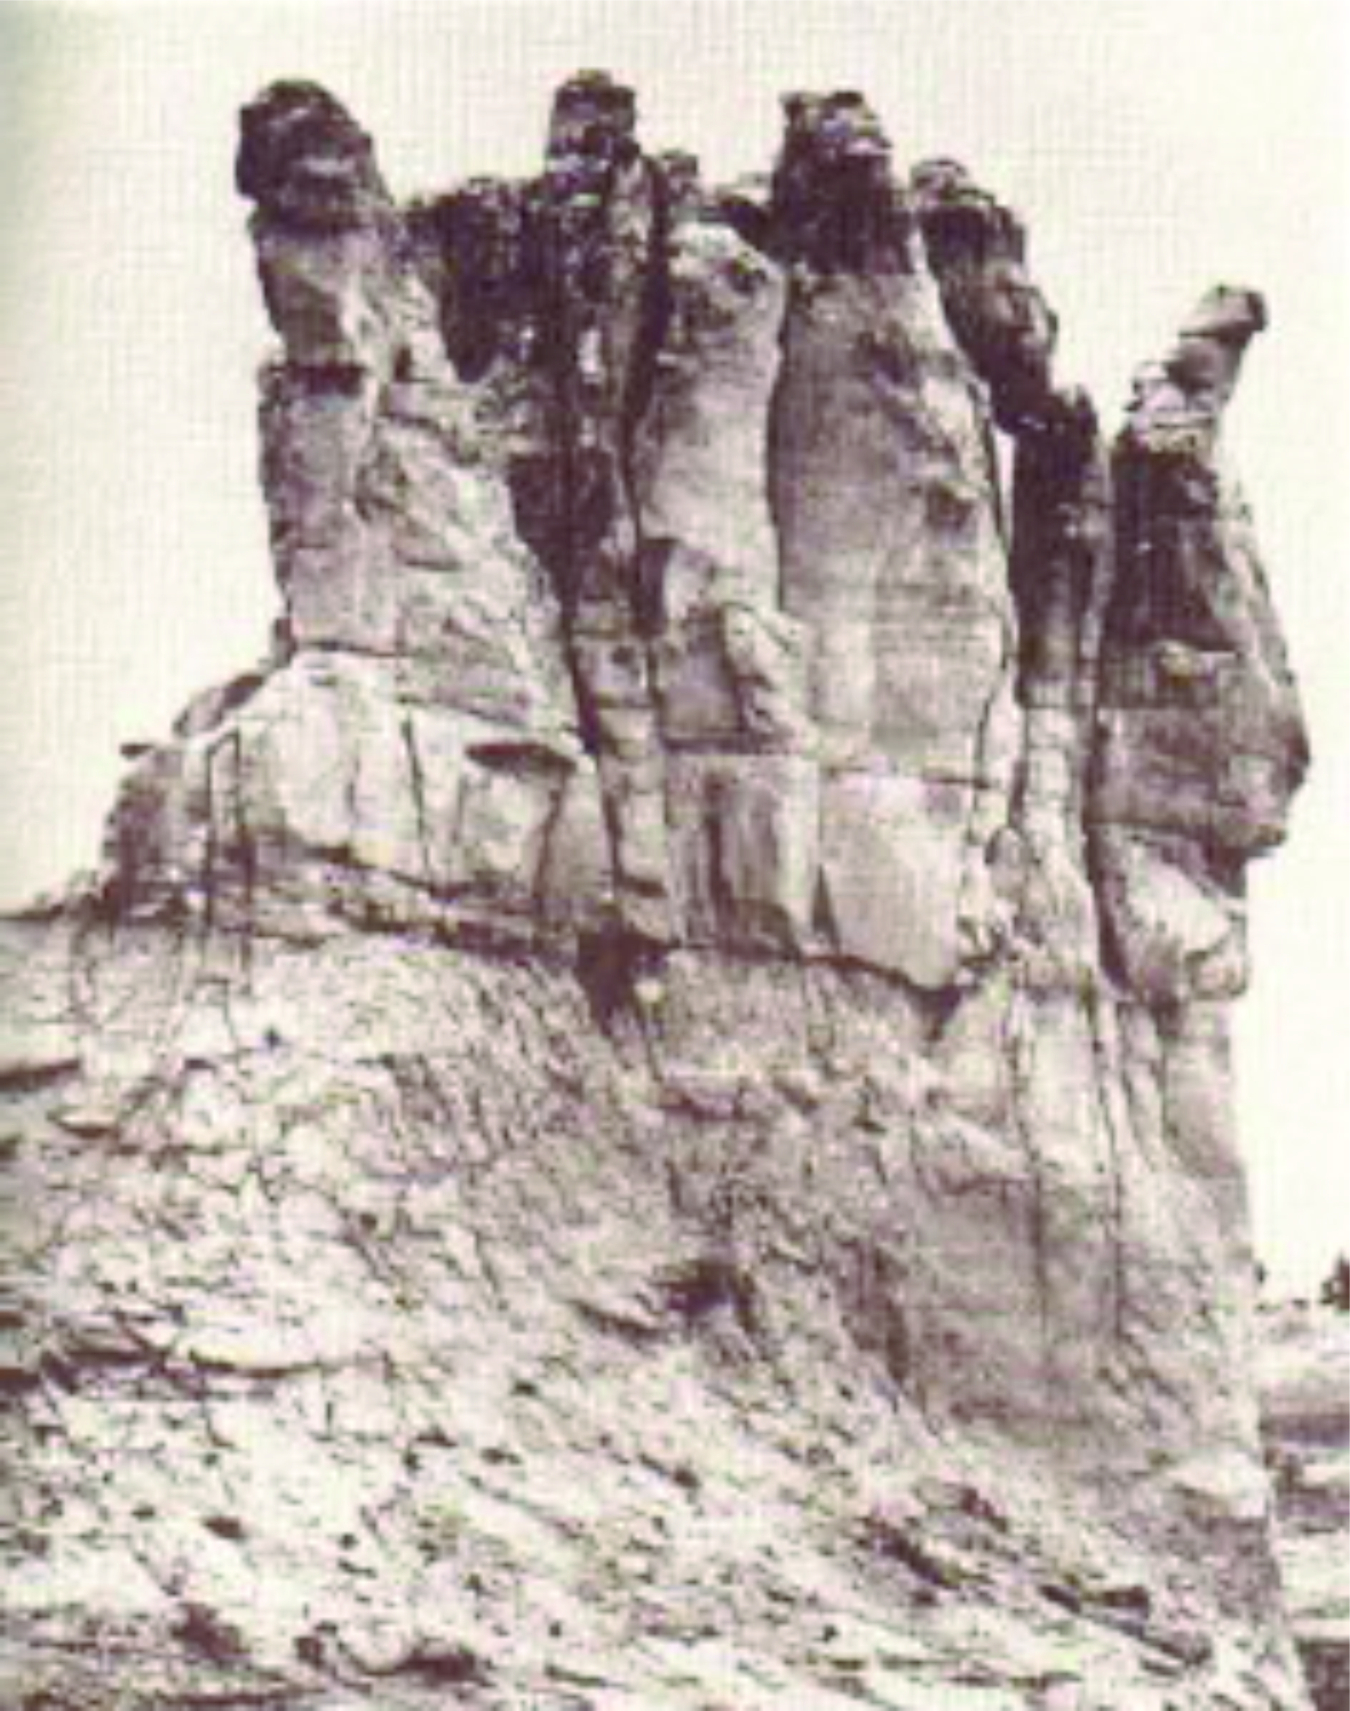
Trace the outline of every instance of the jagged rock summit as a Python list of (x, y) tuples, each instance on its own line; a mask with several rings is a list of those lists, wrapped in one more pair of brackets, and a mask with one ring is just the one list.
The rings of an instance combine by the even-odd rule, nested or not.
[(262, 474), (282, 609), (265, 663), (191, 704), (169, 742), (138, 757), (111, 816), (99, 884), (55, 913), (6, 926), (8, 1163), (25, 1205), (8, 1367), (21, 1457), (8, 1700), (38, 1706), (843, 1707), (988, 1711), (1293, 1711), (1306, 1705), (1282, 1611), (1250, 1371), (1251, 1259), (1228, 1068), (1227, 1007), (1248, 980), (1243, 869), (1279, 841), (1308, 757), (1297, 695), (1220, 422), (1265, 305), (1250, 290), (1214, 289), (1150, 366), (1112, 448), (1087, 395), (1055, 378), (1056, 317), (1031, 276), (1022, 223), (949, 159), (899, 175), (882, 124), (858, 93), (790, 94), (773, 174), (718, 187), (688, 154), (646, 151), (631, 90), (587, 71), (557, 92), (539, 174), (398, 205), (357, 122), (315, 85), (279, 82), (244, 110), (237, 170), (278, 349), (261, 374)]

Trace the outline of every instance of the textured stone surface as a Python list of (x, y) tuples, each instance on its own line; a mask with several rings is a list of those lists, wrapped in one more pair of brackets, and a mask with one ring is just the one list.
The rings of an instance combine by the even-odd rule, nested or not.
[(1112, 460), (1090, 400), (1053, 374), (1055, 318), (1031, 276), (1021, 222), (949, 160), (900, 180), (879, 118), (856, 93), (791, 94), (774, 171), (719, 188), (685, 155), (643, 147), (631, 90), (586, 71), (558, 91), (537, 177), (468, 183), (400, 209), (356, 121), (312, 85), (277, 84), (245, 111), (238, 170), (279, 350), (262, 374), (262, 474), (283, 611), (264, 662), (191, 703), (166, 744), (138, 752), (111, 817), (98, 884), (3, 930), (5, 1159), (22, 1205), (5, 1383), (17, 1401), (14, 1637), (2, 1697), (18, 1705), (417, 1707), (969, 1706), (972, 1711), (1301, 1711), (1306, 1703), (1281, 1605), (1253, 1384), (1250, 1247), (1228, 1072), (1227, 1003), (1243, 986), (1242, 865), (1277, 842), (1306, 758), (1297, 703), (1244, 508), (1217, 455), (1218, 422), (1261, 308), (1252, 292), (1211, 292), (1165, 365), (1146, 374)]
[[(1058, 1015), (1009, 993), (995, 1003), (1012, 1058), (959, 1050), (962, 1011), (943, 1024), (883, 976), (682, 952), (630, 980), (610, 979), (602, 1028), (573, 969), (358, 934), (312, 947), (76, 924), (9, 930), (5, 961), (47, 1019), (60, 1013), (80, 1055), (6, 1088), (13, 1188), (25, 1207), (6, 1381), (21, 1405), (8, 1702), (48, 1689), (96, 1705), (113, 1669), (122, 1704), (434, 1705), (553, 1705), (851, 1704), (861, 1683), (880, 1705), (1042, 1706), (1049, 1689), (1099, 1708), (1298, 1705), (1280, 1657), (1251, 1401), (1233, 1351), (1243, 1316), (1231, 1288), (1231, 1212), (1199, 1166), (1156, 1168), (1168, 1140), (1159, 1108), (1114, 1132), (1090, 1093), (1065, 1097), (1091, 1018), (1061, 1001)], [(1127, 1047), (1104, 1023), (1106, 1062)]]
[(1345, 1313), (1296, 1302), (1262, 1308), (1258, 1368), (1264, 1438), (1275, 1485), (1280, 1523), (1278, 1542), (1296, 1641), (1305, 1663), (1317, 1711), (1342, 1711), (1350, 1691), (1350, 1567), (1344, 1545), (1350, 1522), (1350, 1320)]
[(327, 97), (305, 85), (277, 85), (245, 112), (238, 172), (240, 188), (260, 202), (253, 223), (263, 293), (284, 348), (264, 373), (261, 404), (262, 472), (284, 613), (272, 666), (218, 705), (200, 704), (173, 750), (148, 753), (127, 785), (109, 831), (110, 882), (125, 909), (175, 908), (217, 923), (287, 925), (310, 933), (342, 919), (475, 925), (487, 906), (492, 918), (586, 917), (601, 907), (610, 886), (602, 847), (573, 860), (579, 884), (561, 889), (549, 879), (552, 834), (596, 788), (595, 762), (583, 750), (553, 589), (516, 532), (505, 476), (475, 426), (472, 400), (446, 356), (436, 306), (406, 257), (407, 235), (374, 167), (368, 140)]
[(822, 765), (821, 909), (823, 930), (837, 952), (938, 988), (952, 980), (961, 960), (960, 908), (968, 866), (984, 864), (984, 839), (1005, 817), (1009, 787), (1006, 691), (1013, 631), (987, 424), (976, 381), (959, 352), (889, 169), (889, 147), (865, 108), (795, 96), (776, 191), (781, 243), (795, 260), (774, 409), (771, 493), (780, 542), (783, 605), (809, 635), (809, 695)]
[(1000, 425), (1011, 432), (1043, 415), (1051, 389), (1050, 369), (1057, 333), (1057, 319), (1026, 269), (1026, 237), (1020, 221), (990, 193), (977, 186), (963, 166), (950, 160), (934, 160), (917, 165), (910, 178), (929, 263), (940, 286), (944, 307), (955, 336), (978, 373), (988, 382)]
[(1217, 288), (1204, 299), (1164, 363), (1139, 371), (1133, 404), (1115, 454), (1117, 571), (1103, 639), (1099, 691), (1100, 719), (1090, 802), (1095, 865), (1114, 956), (1130, 985), (1155, 1002), (1228, 997), (1242, 990), (1247, 976), (1242, 873), (1248, 859), (1281, 840), (1289, 804), (1308, 762), (1300, 708), (1242, 494), (1222, 458), (1218, 431), (1246, 345), (1265, 324), (1265, 305), (1251, 292)]

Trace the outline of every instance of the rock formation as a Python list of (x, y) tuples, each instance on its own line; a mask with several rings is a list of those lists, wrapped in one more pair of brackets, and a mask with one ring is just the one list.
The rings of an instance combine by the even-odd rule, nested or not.
[(896, 175), (890, 141), (859, 94), (792, 94), (773, 175), (716, 187), (688, 155), (644, 150), (632, 91), (587, 71), (558, 91), (539, 175), (398, 205), (358, 124), (323, 90), (282, 82), (244, 110), (238, 172), (279, 351), (262, 372), (262, 476), (283, 610), (265, 663), (189, 706), (168, 743), (137, 756), (111, 817), (99, 883), (52, 914), (7, 926), (9, 1159), (27, 1206), (8, 1368), (23, 1455), (10, 1701), (26, 1705), (548, 1706), (873, 1705), (1248, 1711), (1305, 1704), (1281, 1608), (1249, 1360), (1252, 1267), (1227, 1065), (1227, 1006), (1246, 984), (1243, 867), (1278, 841), (1307, 759), (1299, 708), (1242, 500), (1220, 457), (1219, 422), (1264, 307), (1251, 291), (1212, 291), (1139, 390), (1112, 455), (1087, 396), (1054, 376), (1055, 316), (1031, 276), (1021, 223), (950, 160)]
[(1294, 1301), (1262, 1306), (1258, 1319), (1258, 1375), (1264, 1440), (1276, 1492), (1279, 1552), (1295, 1639), (1304, 1662), (1317, 1711), (1342, 1711), (1350, 1691), (1350, 1564), (1343, 1546), (1350, 1523), (1350, 1320), (1344, 1311)]

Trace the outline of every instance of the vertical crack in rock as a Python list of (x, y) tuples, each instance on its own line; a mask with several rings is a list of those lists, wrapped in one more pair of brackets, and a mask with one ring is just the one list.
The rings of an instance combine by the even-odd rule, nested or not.
[(555, 96), (540, 200), (547, 297), (544, 335), (552, 381), (560, 509), (562, 598), (578, 688), (597, 755), (612, 850), (621, 927), (657, 941), (669, 940), (673, 929), (664, 820), (663, 754), (656, 722), (641, 566), (642, 542), (632, 477), (632, 440), (654, 366), (664, 255), (661, 180), (636, 143), (634, 95), (601, 72), (571, 79)]
[(405, 711), (400, 723), (400, 727), (416, 818), (418, 843), (421, 852), (424, 876), (429, 890), (435, 887), (435, 871), (432, 853), (432, 830), (428, 818), (426, 785), (417, 744), (415, 725), (411, 711)]
[(1093, 1060), (1093, 1084), (1106, 1146), (1108, 1189), (1105, 1215), (1110, 1259), (1111, 1321), (1117, 1342), (1124, 1340), (1130, 1308), (1127, 1267), (1128, 1209), (1126, 1198), (1125, 1163), (1130, 1142), (1136, 1139), (1131, 1130), (1128, 1100), (1122, 1095), (1119, 1031), (1115, 1013), (1096, 986), (1086, 994)]
[(1051, 1283), (1046, 1170), (1039, 1144), (1036, 1121), (1037, 1061), (1033, 998), (1024, 983), (1013, 984), (1000, 1035), (1010, 1079), (1010, 1113), (1015, 1133), (1028, 1167), (1028, 1229), (1038, 1329), (1040, 1380), (1048, 1396), (1053, 1388)]
[(1023, 933), (1059, 951), (1061, 980), (1072, 987), (1095, 967), (1097, 930), (1082, 841), (1082, 795), (1093, 713), (1102, 615), (1113, 579), (1109, 467), (1092, 402), (1079, 388), (1057, 388), (1052, 374), (1058, 320), (1028, 272), (1026, 233), (1016, 217), (950, 159), (919, 164), (910, 183), (928, 257), (954, 334), (989, 390), (994, 423), (1014, 441), (1009, 581), (1016, 607), (1019, 642), (1016, 696), (1022, 711), (1019, 774), (1012, 817), (1037, 879), (1020, 900)]

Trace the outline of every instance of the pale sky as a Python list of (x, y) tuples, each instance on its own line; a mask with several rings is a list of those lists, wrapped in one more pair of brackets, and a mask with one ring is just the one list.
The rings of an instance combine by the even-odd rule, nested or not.
[(289, 6), (0, 3), (0, 540), (4, 561), (0, 773), (8, 835), (0, 852), (0, 906), (11, 905), (93, 863), (124, 740), (162, 739), (189, 696), (260, 657), (276, 603), (256, 476), (255, 369), (270, 345), (232, 170), (237, 108), (277, 76), (323, 81), (373, 134), (386, 176), (400, 197), (482, 171), (525, 172), (536, 164), (551, 89), (575, 68), (603, 67), (637, 86), (646, 142), (694, 149), (714, 177), (768, 166), (780, 131), (779, 94), (798, 88), (861, 88), (883, 115), (902, 164), (936, 153), (960, 158), (1028, 220), (1033, 271), (1062, 316), (1061, 377), (1087, 383), (1111, 423), (1137, 363), (1159, 352), (1197, 296), (1213, 282), (1252, 284), (1267, 293), (1273, 325), (1252, 351), (1229, 425), (1308, 706), (1316, 762), (1286, 849), (1253, 876), (1256, 985), (1239, 1012), (1239, 1122), (1252, 1171), (1259, 1250), (1282, 1280), (1310, 1287), (1350, 1241), (1350, 1051), (1341, 992), (1350, 982), (1350, 427), (1350, 170), (1348, 8), (1339, 0), (782, 0), (773, 5), (654, 0), (396, 4), (388, 0), (294, 0)]

